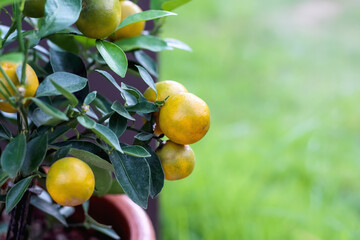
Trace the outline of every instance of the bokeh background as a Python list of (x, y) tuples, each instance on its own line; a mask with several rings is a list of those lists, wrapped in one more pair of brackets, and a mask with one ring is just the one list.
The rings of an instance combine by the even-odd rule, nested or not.
[(360, 239), (360, 27), (360, 2), (353, 0), (268, 0), (237, 1), (195, 0), (177, 10), (178, 17), (169, 17), (162, 36), (177, 38), (189, 44), (194, 49), (192, 53), (177, 50), (160, 53), (161, 80), (171, 79), (181, 82), (192, 92), (205, 100), (211, 109), (212, 125), (206, 137), (192, 146), (197, 156), (195, 169), (192, 175), (184, 180), (173, 182), (167, 181), (160, 196), (161, 210), (161, 228), (162, 239), (181, 240), (193, 239), (296, 240), (337, 240)]

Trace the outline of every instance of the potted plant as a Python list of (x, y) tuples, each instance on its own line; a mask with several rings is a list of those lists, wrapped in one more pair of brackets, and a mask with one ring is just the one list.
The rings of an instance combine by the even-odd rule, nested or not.
[[(66, 227), (78, 226), (99, 231), (111, 238), (119, 239), (120, 224), (108, 215), (112, 213), (120, 218), (134, 218), (136, 214), (149, 223), (148, 218), (137, 207), (147, 208), (148, 197), (154, 198), (162, 190), (164, 179), (177, 180), (188, 176), (194, 168), (195, 156), (189, 145), (201, 139), (210, 127), (210, 114), (207, 104), (176, 81), (165, 81), (154, 84), (153, 78), (158, 75), (155, 61), (146, 52), (176, 49), (190, 50), (187, 45), (175, 39), (163, 39), (157, 36), (167, 17), (175, 14), (171, 11), (189, 0), (151, 0), (151, 10), (143, 11), (134, 2), (113, 0), (0, 0), (1, 13), (10, 16), (10, 26), (0, 25), (0, 107), (1, 113), (0, 136), (2, 145), (0, 177), (0, 210), (3, 215), (3, 226), (7, 226), (7, 239), (26, 239), (30, 236), (40, 238), (44, 232), (39, 235), (29, 232), (29, 224), (33, 231), (39, 210), (52, 217), (45, 217), (46, 225), (52, 227), (59, 223)], [(89, 74), (97, 74), (97, 81), (109, 81), (118, 92), (118, 99), (111, 101), (91, 87), (88, 80)], [(143, 93), (122, 81), (128, 72), (137, 75), (150, 87)], [(125, 132), (136, 132), (131, 145), (119, 140)], [(145, 21), (154, 20), (154, 27), (149, 31), (144, 29)], [(133, 214), (117, 213), (117, 209), (127, 209), (135, 207)], [(104, 196), (124, 192), (127, 196)], [(152, 234), (150, 229), (144, 239), (151, 239)], [(150, 146), (154, 141), (157, 148), (155, 152)], [(81, 216), (73, 215), (75, 207)], [(2, 8), (11, 4), (11, 8)]]

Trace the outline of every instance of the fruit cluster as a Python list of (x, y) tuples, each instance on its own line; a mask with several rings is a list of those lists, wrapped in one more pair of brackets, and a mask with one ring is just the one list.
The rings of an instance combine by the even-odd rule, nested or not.
[(155, 122), (154, 133), (158, 135), (164, 134), (169, 140), (164, 144), (159, 147), (156, 151), (161, 161), (165, 175), (165, 179), (170, 180), (178, 180), (187, 177), (193, 171), (195, 163), (195, 156), (192, 149), (188, 145), (196, 142), (203, 138), (207, 132), (210, 126), (210, 112), (206, 103), (201, 99), (193, 94), (188, 92), (186, 88), (181, 84), (177, 82), (168, 80), (156, 83), (157, 93), (149, 87), (144, 93), (144, 96), (151, 102), (166, 100), (164, 106), (160, 108), (159, 112), (154, 113)]
[[(141, 35), (145, 25), (145, 21), (139, 21), (119, 29), (117, 29), (121, 21), (122, 21), (127, 17), (133, 14), (142, 12), (142, 9), (136, 4), (128, 0), (123, 1), (115, 0), (83, 0), (82, 2), (83, 6), (79, 18), (75, 24), (81, 33), (90, 38), (101, 39), (109, 37), (110, 40), (115, 41), (122, 39)], [(26, 0), (23, 13), (26, 16), (34, 18), (40, 18), (44, 16), (45, 8), (45, 0)]]

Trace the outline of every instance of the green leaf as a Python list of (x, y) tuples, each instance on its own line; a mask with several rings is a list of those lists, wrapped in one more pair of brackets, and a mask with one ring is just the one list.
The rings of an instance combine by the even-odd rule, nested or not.
[(23, 179), (15, 184), (9, 191), (6, 197), (6, 213), (9, 213), (19, 202), (23, 196), (25, 192), (29, 186), (34, 176), (30, 176), (24, 179)]
[(22, 53), (12, 52), (11, 53), (5, 54), (0, 56), (0, 62), (4, 61), (8, 61), (18, 63), (23, 62), (24, 56)]
[(104, 76), (108, 81), (112, 84), (120, 91), (121, 95), (128, 105), (133, 105), (137, 103), (137, 99), (135, 98), (121, 87), (118, 84), (115, 80), (108, 72), (100, 70), (94, 70)]
[(0, 188), (9, 178), (9, 177), (7, 173), (1, 169), (0, 170)]
[(59, 209), (56, 204), (52, 204), (36, 196), (32, 196), (30, 200), (30, 204), (34, 206), (40, 210), (54, 217), (55, 218), (66, 227), (68, 226), (65, 217), (60, 213)]
[(137, 158), (122, 154), (117, 151), (113, 151), (109, 156), (112, 163), (115, 169), (115, 175), (117, 180), (123, 189), (130, 199), (143, 208), (147, 208), (147, 202), (149, 194), (150, 172), (150, 168), (147, 162), (144, 158)]
[(162, 9), (167, 11), (171, 11), (191, 1), (192, 0), (172, 0), (168, 1), (165, 1), (162, 5)]
[(80, 0), (46, 0), (45, 9), (45, 17), (39, 20), (41, 21), (40, 28), (38, 34), (39, 36), (43, 37), (59, 31), (64, 29), (70, 26), (76, 22), (79, 17), (81, 9), (81, 5), (82, 1)]
[(146, 113), (157, 112), (158, 110), (158, 108), (156, 104), (151, 102), (140, 102), (135, 105), (131, 106), (127, 106), (126, 109), (130, 112), (135, 112)]
[(154, 90), (157, 95), (157, 90), (154, 82), (152, 78), (148, 72), (142, 67), (138, 65), (135, 65), (137, 68), (141, 77), (148, 86)]
[(109, 120), (109, 127), (115, 134), (118, 138), (124, 133), (127, 127), (127, 119), (123, 117), (116, 113), (113, 113)]
[(64, 146), (71, 145), (71, 150), (70, 148), (69, 154), (80, 159), (81, 159), (90, 165), (105, 169), (106, 170), (111, 171), (115, 171), (113, 167), (109, 161), (107, 161), (109, 158), (106, 152), (99, 146), (91, 142), (85, 141), (74, 140), (72, 141), (60, 142), (53, 145), (62, 147)]
[(73, 34), (65, 33), (59, 32), (61, 33), (56, 33), (49, 36), (47, 38), (58, 47), (65, 51), (70, 52), (75, 54), (79, 54), (80, 50), (79, 45), (78, 47), (78, 42)]
[(177, 15), (176, 13), (160, 10), (148, 10), (146, 11), (145, 11), (133, 14), (125, 18), (119, 25), (116, 30), (117, 30), (131, 24), (142, 21), (146, 21), (160, 18), (173, 15)]
[(107, 64), (114, 72), (124, 78), (127, 71), (128, 64), (126, 56), (122, 49), (118, 46), (113, 43), (103, 40), (97, 40), (96, 42), (96, 46), (99, 52), (104, 59)]
[(0, 0), (0, 8), (5, 6), (11, 4), (22, 1), (20, 0)]
[(44, 81), (40, 84), (37, 90), (36, 95), (37, 97), (46, 96), (54, 96), (61, 95), (61, 92), (57, 90), (51, 82), (50, 79), (58, 84), (71, 93), (76, 92), (84, 88), (86, 88), (85, 87), (87, 83), (87, 79), (71, 73), (63, 72), (56, 72), (46, 77)]
[(111, 108), (115, 111), (120, 115), (124, 117), (125, 118), (129, 119), (133, 121), (135, 121), (135, 118), (132, 117), (126, 109), (120, 102), (116, 101), (112, 104)]
[(127, 104), (128, 106), (133, 105), (134, 105), (138, 102), (148, 101), (138, 89), (131, 86), (127, 85), (122, 82), (121, 84), (121, 88), (125, 90), (126, 92), (130, 94), (134, 97), (135, 97), (136, 100), (134, 104)]
[(90, 129), (94, 128), (96, 124), (96, 122), (87, 116), (79, 116), (78, 115), (77, 120), (83, 127)]
[(181, 41), (176, 39), (167, 38), (163, 40), (167, 43), (168, 47), (175, 48), (187, 51), (192, 52), (192, 49), (185, 43)]
[(76, 97), (71, 93), (64, 88), (60, 85), (55, 82), (51, 79), (50, 80), (50, 81), (58, 91), (62, 93), (63, 96), (69, 100), (71, 105), (74, 107), (78, 104), (78, 101)]
[(28, 142), (26, 152), (26, 156), (21, 168), (22, 173), (24, 176), (29, 175), (34, 171), (37, 170), (40, 165), (44, 159), (47, 151), (48, 141), (48, 137), (46, 133), (44, 134), (39, 136), (33, 139)]
[(88, 166), (90, 166), (94, 174), (95, 178), (95, 186), (96, 192), (98, 196), (102, 196), (106, 194), (110, 188), (112, 184), (112, 171), (106, 170), (102, 168), (99, 168), (91, 164)]
[(164, 174), (160, 160), (156, 153), (148, 146), (144, 147), (151, 155), (150, 157), (146, 157), (145, 159), (149, 165), (150, 167), (151, 172), (150, 185), (150, 195), (153, 199), (154, 198), (160, 193), (164, 185)]
[(165, 41), (151, 35), (143, 35), (135, 37), (123, 39), (115, 42), (113, 43), (117, 45), (124, 51), (129, 51), (137, 49), (146, 49), (155, 52), (159, 52), (161, 51), (170, 49)]
[(54, 130), (49, 132), (48, 142), (51, 143), (52, 143), (57, 140), (57, 139), (65, 134), (71, 129), (72, 129), (76, 128), (77, 124), (77, 120), (75, 119), (73, 119), (68, 122), (65, 122), (58, 125)]
[(55, 161), (66, 157), (69, 153), (71, 149), (72, 145), (70, 144), (65, 146), (64, 146), (57, 150), (54, 156), (53, 161)]
[(60, 120), (68, 121), (70, 119), (64, 113), (50, 105), (36, 98), (31, 98), (34, 103), (44, 112), (49, 115)]
[(86, 105), (88, 105), (92, 103), (95, 99), (97, 95), (97, 91), (92, 91), (94, 92), (90, 92), (86, 97), (83, 104)]
[(136, 145), (127, 145), (129, 146), (125, 146), (122, 148), (124, 153), (131, 156), (138, 157), (149, 157), (151, 156), (149, 152), (144, 148), (142, 146)]
[[(54, 72), (65, 72), (70, 73), (86, 78), (87, 76), (87, 71), (84, 63), (80, 57), (79, 56), (69, 52), (59, 51), (56, 50), (52, 48), (50, 48), (50, 60), (51, 66)], [(63, 84), (60, 85), (63, 86)]]
[(10, 131), (1, 123), (0, 124), (0, 138), (6, 139), (10, 139), (12, 136)]
[(73, 156), (82, 160), (90, 165), (91, 165), (104, 169), (108, 171), (114, 171), (114, 167), (108, 162), (95, 154), (87, 151), (85, 150), (75, 148), (71, 148), (69, 154)]
[(119, 143), (119, 141), (117, 137), (113, 131), (107, 127), (103, 125), (96, 123), (95, 127), (91, 129), (98, 137), (107, 143), (112, 147), (118, 151), (121, 152), (123, 152)]
[(134, 138), (139, 140), (142, 141), (147, 141), (151, 139), (154, 135), (150, 133), (138, 133), (138, 134), (134, 136)]
[(18, 136), (11, 140), (7, 146), (6, 147), (1, 156), (1, 165), (3, 170), (11, 177), (15, 177), (17, 173), (20, 169), (23, 162), (25, 158), (26, 148), (26, 139), (24, 134), (19, 134)]
[(36, 126), (39, 127), (43, 125), (55, 126), (62, 122), (62, 120), (60, 120), (57, 118), (55, 118), (47, 114), (39, 108), (37, 106), (31, 113), (30, 111), (29, 117), (30, 115), (31, 119)]
[(120, 238), (114, 230), (110, 228), (103, 228), (91, 223), (89, 225), (91, 228), (96, 230), (114, 239), (120, 239)]
[(137, 61), (151, 74), (156, 77), (158, 77), (158, 69), (157, 64), (154, 59), (153, 59), (143, 51), (139, 50), (134, 52), (134, 55)]

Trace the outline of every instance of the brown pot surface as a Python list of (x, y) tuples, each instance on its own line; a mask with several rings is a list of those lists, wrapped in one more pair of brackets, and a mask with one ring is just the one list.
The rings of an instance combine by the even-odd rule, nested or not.
[(90, 206), (89, 210), (90, 216), (94, 217), (98, 221), (103, 224), (112, 225), (114, 230), (121, 235), (122, 239), (129, 240), (156, 240), (154, 229), (150, 219), (144, 210), (136, 204), (129, 199), (127, 195), (122, 194), (120, 195), (107, 195), (103, 197), (92, 197), (90, 201)]

